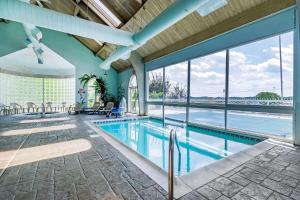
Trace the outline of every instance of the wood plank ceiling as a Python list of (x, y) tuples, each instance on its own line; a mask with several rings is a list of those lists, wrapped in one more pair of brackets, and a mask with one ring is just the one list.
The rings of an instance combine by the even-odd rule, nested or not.
[[(268, 15), (291, 6), (295, 4), (295, 0), (231, 0), (226, 6), (204, 17), (200, 16), (196, 11), (150, 40), (144, 45), (136, 50), (143, 57), (145, 62), (147, 62), (186, 47), (205, 40), (230, 30), (251, 22)], [(118, 28), (135, 33), (141, 29), (176, 0), (100, 0), (120, 21), (119, 27), (106, 20), (97, 10), (93, 9), (92, 0), (48, 0), (52, 3), (42, 3), (46, 7), (67, 14), (76, 16), (96, 22)], [(77, 39), (91, 50), (94, 54), (102, 59), (106, 58), (116, 49), (116, 45), (109, 44), (81, 37), (73, 36)], [(130, 62), (126, 60), (118, 60), (112, 64), (113, 68), (120, 72), (130, 67)]]

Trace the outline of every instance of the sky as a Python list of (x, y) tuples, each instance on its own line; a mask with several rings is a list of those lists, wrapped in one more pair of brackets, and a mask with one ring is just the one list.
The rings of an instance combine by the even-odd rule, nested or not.
[[(275, 36), (273, 37), (254, 42), (230, 49), (229, 89), (229, 97), (245, 97), (254, 96), (260, 92), (266, 91), (275, 92), (280, 95), (280, 65), (279, 42), (279, 36)], [(226, 54), (224, 50), (207, 56), (195, 59), (191, 61), (191, 96), (196, 97), (206, 96), (215, 97), (224, 97), (225, 91), (225, 70)], [(281, 35), (282, 53), (283, 81), (283, 97), (292, 96), (293, 90), (293, 32), (289, 32)], [(173, 83), (177, 82), (183, 85), (187, 85), (187, 62), (183, 62), (178, 64), (166, 67), (166, 77)]]

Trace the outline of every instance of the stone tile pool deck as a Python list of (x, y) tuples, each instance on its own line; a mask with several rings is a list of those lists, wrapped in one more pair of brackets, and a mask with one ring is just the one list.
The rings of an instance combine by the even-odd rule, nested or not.
[[(33, 116), (19, 117), (0, 117), (0, 200), (19, 199), (59, 199), (74, 199), (78, 200), (85, 199), (142, 199), (146, 200), (157, 199), (167, 199), (167, 192), (141, 170), (133, 164), (121, 153), (112, 147), (109, 143), (90, 128), (84, 121), (97, 119), (101, 117), (94, 115), (80, 115), (70, 116), (63, 114), (58, 114), (45, 119), (37, 119)], [(192, 199), (208, 200), (213, 199), (221, 200), (232, 199), (240, 200), (247, 199), (252, 200), (268, 199), (266, 200), (292, 199), (296, 200), (300, 199), (300, 149), (289, 145), (278, 144), (254, 158), (226, 173), (215, 178), (206, 184), (183, 196), (179, 199), (183, 200)]]

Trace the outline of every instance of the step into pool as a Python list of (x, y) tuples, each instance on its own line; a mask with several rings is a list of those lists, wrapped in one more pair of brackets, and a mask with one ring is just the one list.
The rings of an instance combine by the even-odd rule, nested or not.
[(178, 142), (180, 148), (181, 156), (179, 156), (179, 151), (175, 147), (174, 156), (175, 173), (178, 176), (182, 175), (199, 168), (203, 167), (221, 159), (246, 149), (255, 144), (259, 143), (261, 139), (218, 131), (191, 126), (181, 127), (170, 125), (164, 125), (162, 120), (151, 118), (143, 118), (143, 119), (108, 121), (101, 121), (95, 122), (97, 127), (121, 142), (158, 166), (166, 171), (168, 170), (168, 159), (169, 137), (169, 133), (171, 129), (175, 129), (177, 134)]

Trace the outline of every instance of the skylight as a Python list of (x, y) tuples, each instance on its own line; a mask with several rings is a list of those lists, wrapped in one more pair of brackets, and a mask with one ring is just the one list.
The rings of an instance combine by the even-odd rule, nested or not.
[(117, 27), (122, 23), (118, 17), (117, 16), (116, 17), (114, 13), (109, 10), (105, 4), (104, 4), (99, 0), (88, 0), (91, 1), (98, 11), (112, 24), (113, 24), (113, 26)]

